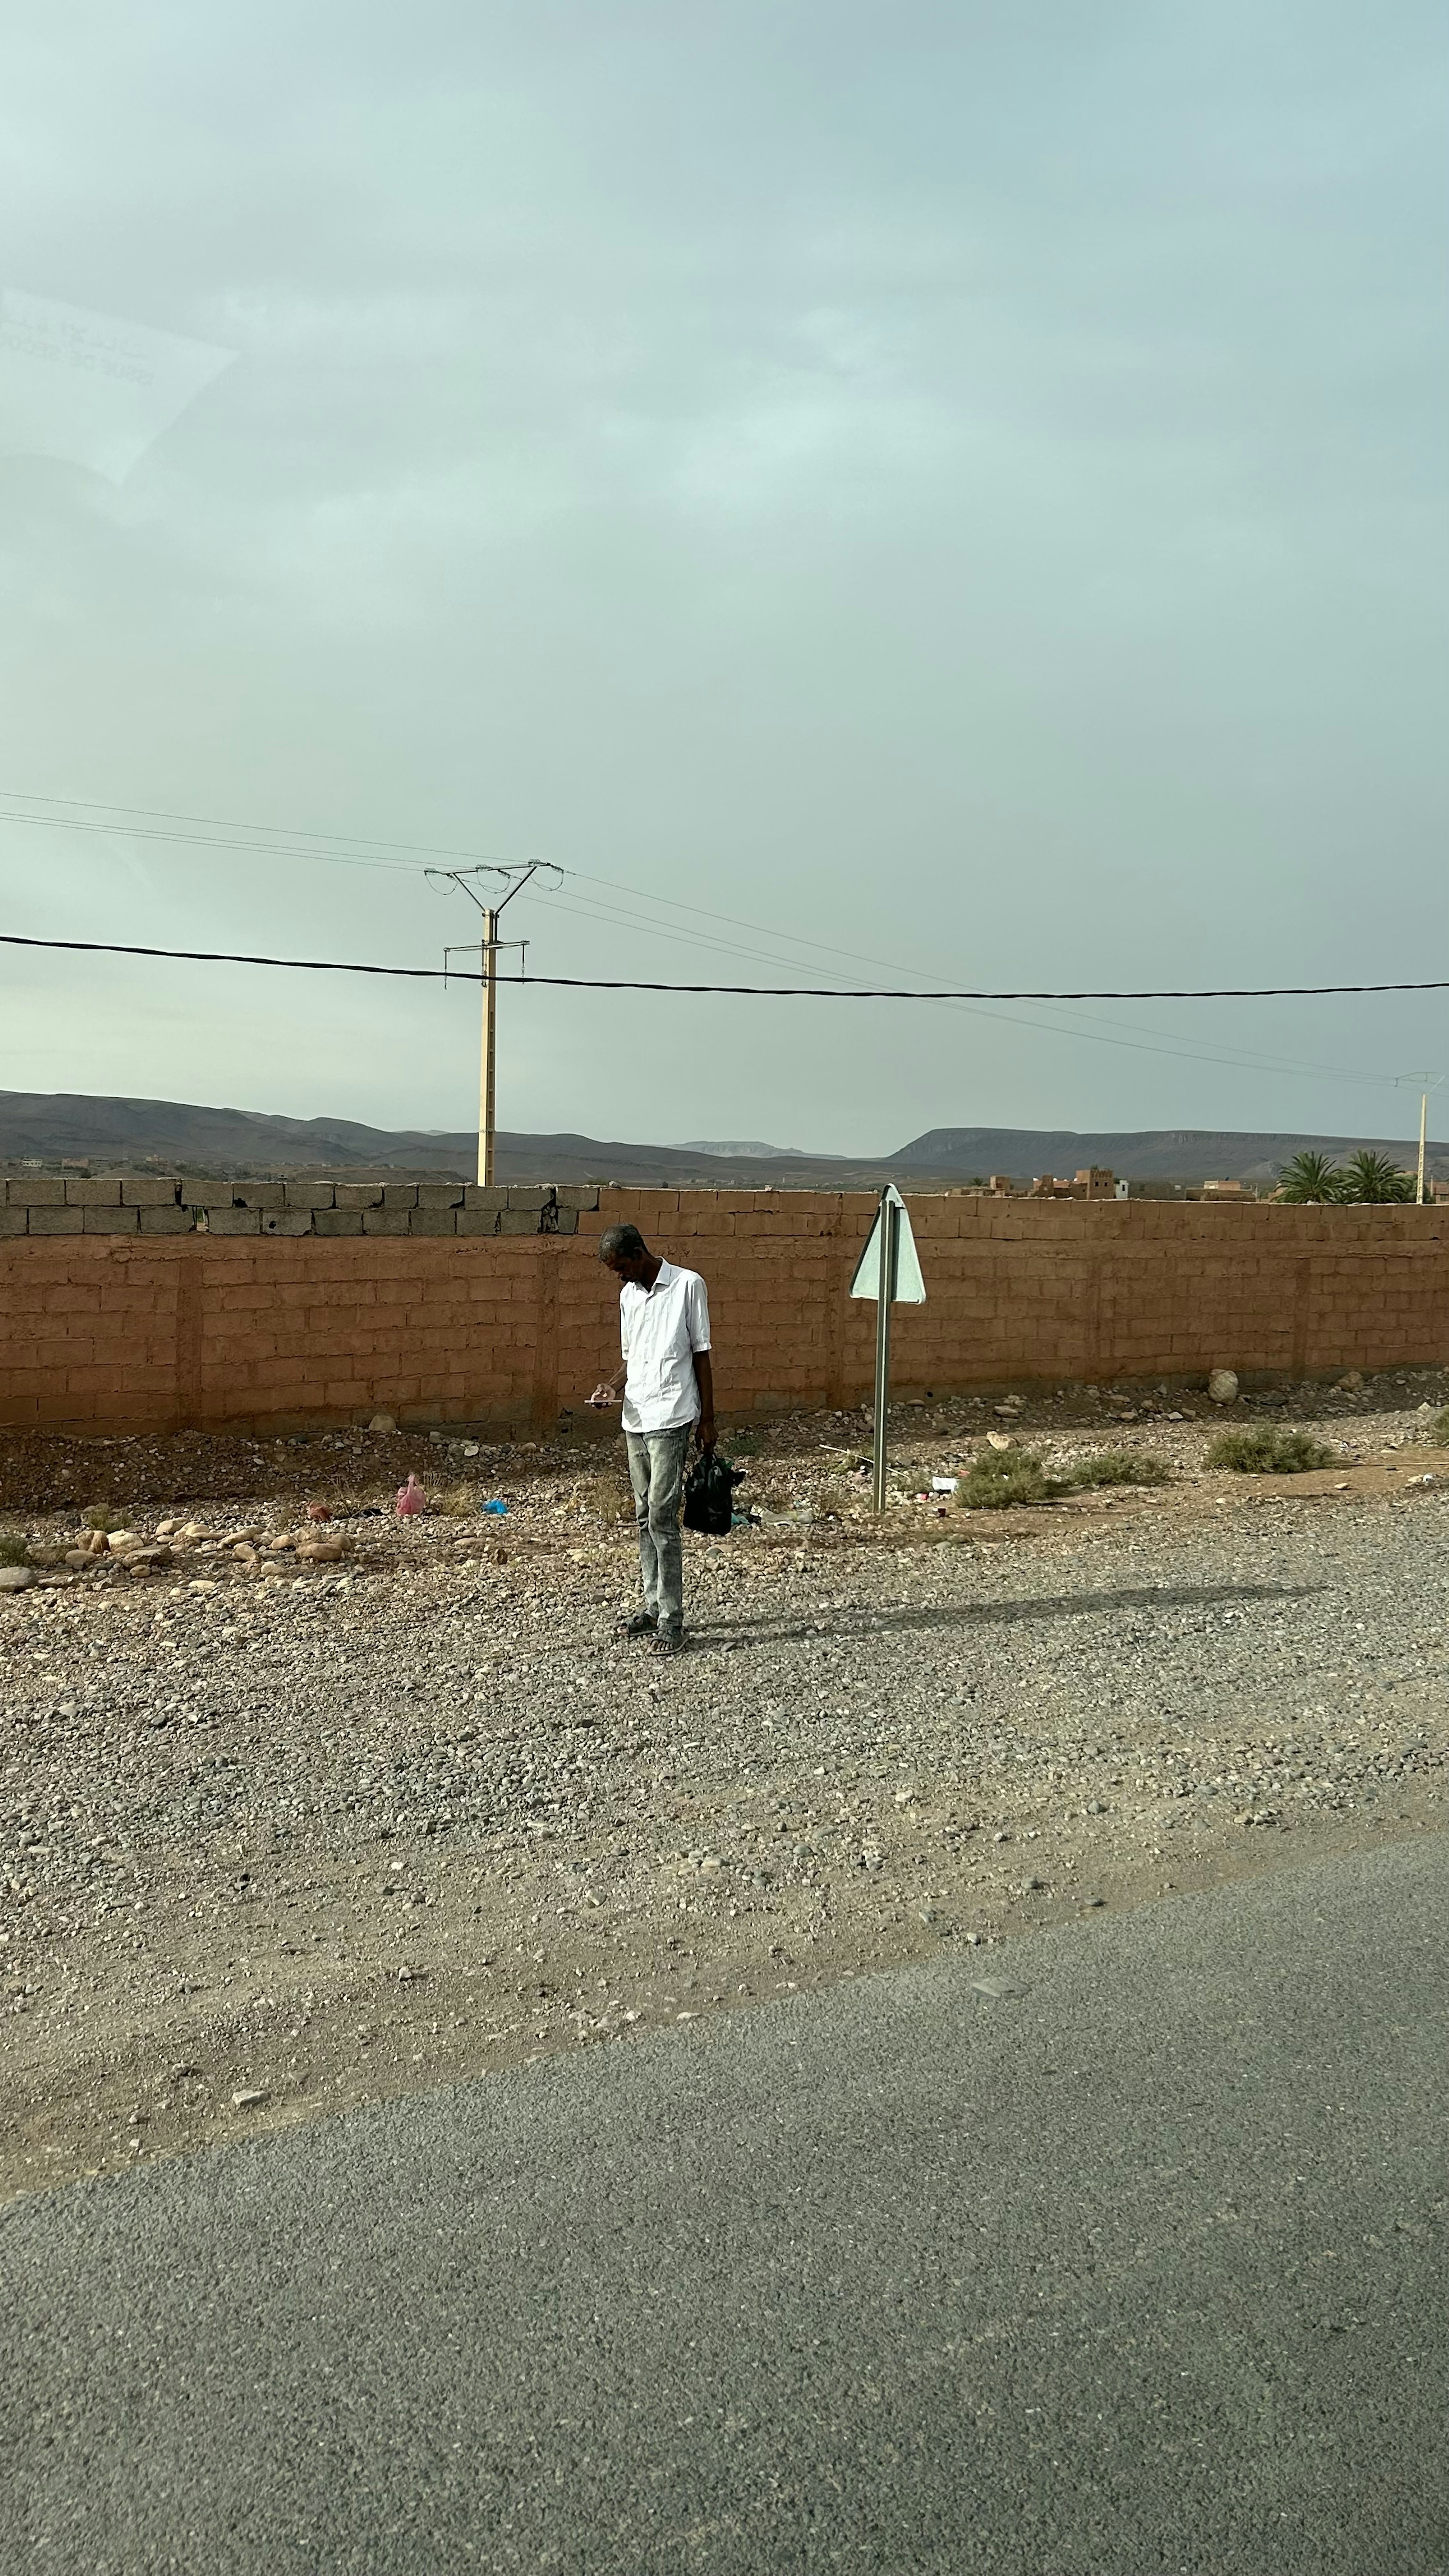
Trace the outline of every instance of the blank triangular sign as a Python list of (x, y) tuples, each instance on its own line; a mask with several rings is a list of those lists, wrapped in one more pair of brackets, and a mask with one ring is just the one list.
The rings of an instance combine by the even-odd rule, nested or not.
[[(891, 1286), (891, 1302), (925, 1303), (926, 1291), (906, 1205), (892, 1185), (885, 1194), (896, 1210), (895, 1278)], [(881, 1231), (884, 1220), (884, 1208), (878, 1215), (855, 1271), (849, 1293), (854, 1298), (876, 1300), (879, 1291), (881, 1259)]]

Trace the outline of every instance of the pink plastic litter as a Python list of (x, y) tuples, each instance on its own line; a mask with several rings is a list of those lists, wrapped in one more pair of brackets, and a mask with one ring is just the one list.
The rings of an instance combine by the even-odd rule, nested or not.
[(409, 1472), (406, 1484), (397, 1490), (396, 1509), (398, 1517), (410, 1517), (426, 1510), (428, 1498), (414, 1474)]

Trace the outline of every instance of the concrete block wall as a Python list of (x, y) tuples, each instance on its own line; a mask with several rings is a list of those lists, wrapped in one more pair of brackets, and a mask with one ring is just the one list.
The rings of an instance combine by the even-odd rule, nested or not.
[[(710, 1293), (720, 1406), (732, 1416), (861, 1401), (872, 1386), (874, 1307), (846, 1294), (876, 1203), (873, 1193), (475, 1188), (341, 1181), (223, 1185), (40, 1177), (9, 1183), (0, 1210), (0, 1425), (116, 1433), (192, 1425), (294, 1428), (391, 1412), (402, 1422), (468, 1422), (541, 1436), (569, 1410), (579, 1428), (601, 1427), (583, 1400), (617, 1359), (617, 1291), (594, 1254), (603, 1227), (630, 1219), (656, 1248), (704, 1273)], [(1019, 1200), (944, 1193), (909, 1199), (929, 1297), (895, 1313), (893, 1387), (903, 1397), (1000, 1385), (1193, 1376), (1217, 1365), (1300, 1376), (1449, 1359), (1449, 1217), (1443, 1209)]]
[(597, 1207), (598, 1189), (565, 1184), (556, 1186), (336, 1181), (209, 1182), (146, 1176), (86, 1177), (36, 1175), (0, 1181), (0, 1238), (88, 1233), (154, 1235), (200, 1232), (220, 1235), (345, 1236), (565, 1234), (576, 1232), (579, 1211)]

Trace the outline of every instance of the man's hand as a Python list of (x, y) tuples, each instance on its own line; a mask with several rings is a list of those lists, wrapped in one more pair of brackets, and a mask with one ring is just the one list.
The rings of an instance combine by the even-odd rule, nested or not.
[(607, 1407), (619, 1401), (619, 1389), (609, 1382), (600, 1382), (587, 1400), (589, 1405), (595, 1407)]
[(696, 1437), (699, 1449), (703, 1452), (713, 1451), (717, 1444), (716, 1430), (713, 1415), (701, 1415), (696, 1427)]

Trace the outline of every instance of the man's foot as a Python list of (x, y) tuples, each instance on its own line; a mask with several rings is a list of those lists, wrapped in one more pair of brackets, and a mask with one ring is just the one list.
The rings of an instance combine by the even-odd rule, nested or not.
[(619, 1639), (635, 1639), (654, 1636), (657, 1625), (655, 1615), (642, 1610), (627, 1620), (621, 1620), (616, 1625), (614, 1633)]
[(659, 1627), (653, 1639), (652, 1651), (661, 1655), (674, 1655), (683, 1651), (685, 1646), (684, 1631), (678, 1627)]

